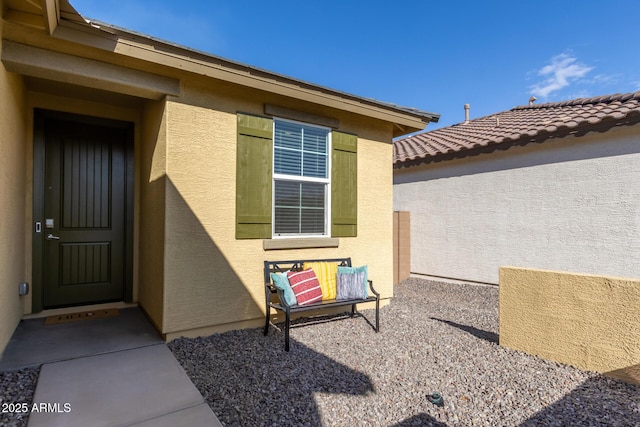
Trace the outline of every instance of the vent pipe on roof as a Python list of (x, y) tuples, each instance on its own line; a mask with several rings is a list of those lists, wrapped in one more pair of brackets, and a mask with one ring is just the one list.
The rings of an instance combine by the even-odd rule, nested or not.
[(537, 98), (535, 96), (531, 96), (533, 97), (530, 97), (529, 102), (529, 106), (532, 106), (535, 100), (536, 102)]
[(464, 104), (465, 114), (465, 119), (464, 124), (470, 123), (469, 122), (469, 115), (470, 105), (468, 104)]

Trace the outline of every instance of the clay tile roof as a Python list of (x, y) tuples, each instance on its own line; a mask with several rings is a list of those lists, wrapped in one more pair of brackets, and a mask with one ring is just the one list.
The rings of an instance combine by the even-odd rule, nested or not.
[(497, 150), (503, 150), (515, 145), (523, 145), (533, 142), (540, 142), (569, 135), (580, 136), (593, 131), (602, 132), (616, 126), (640, 123), (640, 92), (610, 95), (590, 98), (580, 98), (574, 100), (516, 107), (510, 110), (471, 120), (466, 123), (462, 123), (422, 133), (396, 140), (393, 144), (394, 168), (406, 167), (491, 152)]

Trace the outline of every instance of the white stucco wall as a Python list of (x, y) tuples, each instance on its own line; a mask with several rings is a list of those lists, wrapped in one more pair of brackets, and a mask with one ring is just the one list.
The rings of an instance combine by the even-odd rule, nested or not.
[(640, 124), (580, 137), (572, 137), (519, 147), (500, 152), (394, 171), (394, 210), (411, 211), (411, 271), (415, 273), (498, 284), (499, 266), (514, 266), (638, 278), (640, 274), (640, 132)]

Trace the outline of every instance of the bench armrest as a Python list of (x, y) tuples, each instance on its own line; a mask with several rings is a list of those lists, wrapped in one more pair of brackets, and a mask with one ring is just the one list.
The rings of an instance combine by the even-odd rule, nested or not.
[(369, 287), (372, 293), (379, 299), (380, 295), (374, 288), (373, 286), (373, 282), (372, 280), (368, 280)]
[(291, 308), (293, 306), (288, 305), (284, 296), (284, 291), (278, 288), (270, 283), (264, 285), (266, 286), (267, 299), (269, 294), (277, 293), (275, 294), (277, 294), (280, 301), (280, 305), (287, 310)]

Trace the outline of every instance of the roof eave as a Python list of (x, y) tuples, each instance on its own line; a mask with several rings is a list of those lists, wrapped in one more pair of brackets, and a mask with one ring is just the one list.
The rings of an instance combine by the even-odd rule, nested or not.
[[(57, 12), (58, 19), (57, 24), (51, 32), (54, 37), (154, 63), (238, 84), (288, 96), (390, 122), (394, 124), (393, 136), (397, 137), (424, 129), (427, 123), (439, 121), (439, 114), (418, 110), (359, 96), (325, 87), (237, 62), (105, 23), (85, 19), (65, 0), (45, 0), (58, 6), (51, 11), (47, 11), (48, 17)], [(62, 6), (63, 10), (62, 16), (59, 11)]]
[(258, 75), (269, 76), (276, 80), (284, 80), (296, 85), (314, 88), (320, 91), (355, 100), (364, 104), (370, 104), (378, 107), (395, 111), (422, 119), (426, 123), (439, 121), (440, 114), (421, 110), (415, 108), (400, 106), (395, 104), (364, 97), (338, 90), (299, 79), (222, 57), (203, 51), (161, 39), (107, 23), (95, 20), (86, 20), (92, 27), (96, 28), (109, 30), (110, 35), (114, 33), (123, 36), (127, 35), (134, 38), (146, 39), (153, 43), (154, 48), (158, 49), (159, 45), (164, 46), (169, 50), (179, 50), (184, 52), (185, 57), (190, 57), (194, 54), (224, 64), (230, 68), (246, 70), (246, 72)]

